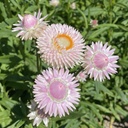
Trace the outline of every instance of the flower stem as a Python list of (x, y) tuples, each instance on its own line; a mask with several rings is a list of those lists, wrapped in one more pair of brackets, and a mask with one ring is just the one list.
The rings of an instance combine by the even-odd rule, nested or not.
[(36, 60), (37, 72), (40, 73), (41, 69), (41, 62), (40, 55), (38, 53), (38, 49), (36, 47), (36, 40), (32, 40), (34, 41), (35, 49)]
[(5, 0), (5, 4), (7, 8), (7, 12), (9, 17), (12, 17), (12, 15), (9, 2), (8, 0)]
[(36, 50), (36, 55), (37, 61), (36, 59), (37, 65), (37, 72), (40, 72), (41, 68), (41, 62), (40, 64), (41, 60), (40, 62), (40, 57), (38, 53), (37, 52), (37, 48)]
[(114, 117), (111, 117), (110, 122), (109, 128), (113, 128)]
[(84, 19), (85, 25), (86, 30), (88, 27), (87, 19), (84, 13), (78, 8), (77, 8), (79, 12), (80, 12)]

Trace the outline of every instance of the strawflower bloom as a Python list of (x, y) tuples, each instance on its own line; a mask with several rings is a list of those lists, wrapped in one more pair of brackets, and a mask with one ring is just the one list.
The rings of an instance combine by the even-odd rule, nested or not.
[(76, 9), (76, 3), (74, 2), (69, 6), (73, 9)]
[(80, 71), (76, 77), (77, 80), (81, 82), (82, 82), (86, 81), (87, 76), (88, 76), (86, 72), (87, 71)]
[(69, 110), (73, 111), (75, 108), (74, 104), (78, 104), (80, 96), (79, 91), (80, 89), (75, 87), (79, 86), (78, 82), (73, 75), (74, 74), (70, 74), (68, 70), (61, 69), (59, 70), (49, 68), (49, 69), (42, 72), (42, 74), (38, 75), (35, 81), (34, 89), (33, 91), (35, 99), (36, 103), (37, 101), (38, 107), (39, 109), (43, 109), (45, 113), (46, 114), (56, 117), (57, 115), (60, 117), (65, 116), (66, 113), (69, 114)]
[(37, 105), (35, 101), (33, 100), (32, 100), (30, 105), (28, 105), (28, 106), (30, 113), (26, 116), (29, 117), (29, 120), (35, 120), (33, 122), (33, 126), (36, 126), (34, 125), (39, 126), (39, 125), (43, 120), (43, 122), (47, 128), (48, 126), (48, 121), (49, 123), (48, 115), (44, 113), (43, 109), (41, 109), (37, 108)]
[(50, 5), (55, 7), (59, 5), (59, 0), (51, 0), (49, 3)]
[(90, 78), (94, 78), (94, 80), (102, 81), (106, 78), (110, 79), (110, 78), (109, 74), (110, 75), (117, 73), (117, 68), (120, 67), (116, 64), (119, 57), (114, 55), (113, 56), (115, 49), (111, 49), (111, 46), (108, 46), (108, 45), (106, 42), (103, 46), (102, 42), (98, 42), (94, 43), (91, 43), (93, 44), (89, 47), (90, 46), (86, 46), (85, 55), (83, 65), (84, 66), (86, 71), (90, 76)]
[(98, 26), (98, 20), (91, 20), (90, 23), (93, 28)]
[(35, 11), (34, 15), (28, 14), (23, 15), (25, 16), (21, 16), (19, 13), (18, 16), (20, 19), (17, 24), (12, 24), (15, 26), (12, 31), (13, 32), (19, 31), (19, 33), (15, 36), (17, 37), (21, 37), (22, 40), (26, 40), (30, 39), (30, 41), (33, 37), (35, 39), (39, 37), (43, 32), (46, 28), (47, 26), (47, 21), (44, 21), (44, 19), (48, 16), (46, 16), (42, 18), (41, 19), (41, 15), (42, 13), (40, 11), (39, 9), (38, 15)]
[(83, 41), (84, 43), (84, 41), (81, 34), (76, 30), (72, 27), (64, 24), (65, 25), (59, 24), (53, 24), (49, 26), (48, 26), (46, 30), (44, 31), (43, 35), (39, 38), (38, 38), (37, 42), (37, 46), (39, 50), (39, 54), (41, 54), (41, 58), (44, 60), (50, 65), (55, 68), (61, 68), (66, 67), (64, 68), (72, 67), (77, 64), (79, 64), (83, 59), (83, 52), (85, 47)]

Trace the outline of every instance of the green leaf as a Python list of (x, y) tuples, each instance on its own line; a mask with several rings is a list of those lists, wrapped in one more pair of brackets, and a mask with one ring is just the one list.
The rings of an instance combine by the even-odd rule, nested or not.
[(104, 14), (105, 16), (106, 12), (106, 11), (99, 7), (92, 7), (92, 9), (91, 7), (89, 11), (88, 7), (85, 11), (85, 15), (88, 15), (90, 12), (90, 16), (96, 16), (102, 14), (103, 15)]
[(99, 91), (103, 91), (104, 93), (109, 95), (113, 97), (114, 96), (112, 92), (104, 86), (101, 82), (97, 81), (94, 81), (94, 85)]
[(20, 120), (19, 120), (16, 125), (15, 128), (21, 128), (21, 127), (25, 122), (26, 121)]
[(0, 23), (0, 29), (5, 29), (5, 25), (6, 27), (7, 25), (4, 21)]
[(108, 27), (104, 27), (99, 29), (95, 31), (93, 31), (90, 35), (89, 34), (87, 38), (91, 40), (92, 39), (98, 36), (110, 28)]
[(120, 117), (111, 104), (110, 108), (111, 112), (115, 117), (118, 121), (120, 121)]
[(14, 106), (18, 104), (19, 103), (15, 101), (8, 98), (3, 98), (0, 102), (1, 106), (2, 105), (9, 110), (11, 110)]
[(26, 53), (27, 56), (25, 60), (25, 63), (31, 71), (36, 72), (37, 71), (37, 67), (36, 63), (37, 59), (36, 61), (36, 56), (28, 53)]
[(0, 113), (0, 123), (1, 125), (0, 126), (3, 128), (9, 124), (11, 124), (9, 123), (13, 120), (9, 117), (10, 115), (10, 111), (6, 110), (5, 110), (1, 112)]
[(1, 73), (0, 74), (0, 80), (4, 80), (7, 76), (7, 74)]
[(2, 15), (5, 19), (7, 16), (7, 15), (4, 4), (1, 2), (0, 3), (0, 10), (2, 11)]
[(33, 11), (34, 10), (38, 10), (38, 7), (35, 5), (31, 6), (29, 6), (25, 11), (25, 13), (29, 13)]
[(125, 68), (126, 70), (128, 67), (128, 57), (124, 57), (126, 58), (121, 58), (120, 61), (121, 66)]
[(98, 118), (99, 118), (101, 122), (103, 120), (102, 116), (99, 112), (99, 111), (94, 103), (84, 102), (86, 103), (81, 103), (83, 104), (87, 107), (91, 107), (90, 108), (97, 117)]
[(118, 94), (116, 95), (119, 95), (121, 100), (126, 104), (128, 104), (128, 100), (126, 96), (120, 88), (116, 87), (114, 88), (116, 93)]
[(6, 29), (4, 29), (0, 31), (0, 38), (4, 38), (4, 37), (8, 38), (8, 37), (13, 35), (14, 34), (10, 31), (12, 30)]
[(103, 106), (96, 104), (96, 107), (100, 110), (106, 113), (111, 113), (111, 111)]
[(119, 28), (119, 26), (115, 24), (100, 24), (96, 27), (97, 29), (100, 28), (106, 27), (111, 28)]
[(6, 18), (5, 21), (7, 24), (12, 26), (13, 23), (17, 22), (17, 17), (13, 17), (15, 18)]
[(14, 0), (10, 0), (11, 3), (20, 10), (21, 9), (21, 5), (20, 5)]
[(14, 61), (16, 62), (20, 60), (19, 56), (15, 55), (2, 55), (4, 56), (0, 56), (0, 63), (2, 63), (6, 64), (10, 63)]
[(117, 104), (115, 108), (116, 112), (117, 112), (122, 115), (124, 116), (122, 117), (126, 117), (128, 114), (127, 110), (124, 110), (123, 107), (122, 107), (118, 105)]
[(16, 122), (9, 126), (7, 127), (10, 128), (21, 128), (21, 127), (24, 123), (26, 121), (18, 120)]
[(32, 124), (27, 125), (26, 123), (25, 128), (33, 128)]

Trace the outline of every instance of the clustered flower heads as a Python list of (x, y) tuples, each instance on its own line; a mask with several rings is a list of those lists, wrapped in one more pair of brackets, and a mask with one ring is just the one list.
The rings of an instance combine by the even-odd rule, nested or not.
[[(36, 44), (37, 49), (38, 47), (38, 52), (42, 60), (46, 62), (50, 68), (43, 70), (41, 74), (39, 74), (35, 80), (35, 85), (34, 83), (33, 90), (34, 100), (29, 106), (30, 112), (28, 116), (30, 120), (34, 120), (32, 124), (38, 126), (42, 122), (48, 127), (49, 118), (59, 116), (60, 118), (64, 116), (74, 110), (79, 103), (80, 97), (80, 91), (79, 86), (80, 82), (85, 82), (88, 75), (95, 80), (102, 81), (106, 79), (110, 79), (110, 75), (117, 73), (117, 68), (120, 68), (117, 64), (118, 56), (113, 55), (115, 50), (110, 47), (107, 43), (104, 44), (101, 42), (92, 43), (91, 46), (86, 46), (83, 38), (80, 32), (71, 26), (64, 24), (54, 24), (48, 25), (47, 21), (43, 21), (46, 17), (41, 18), (41, 13), (39, 10), (38, 14), (30, 15), (32, 14), (27, 14), (23, 16), (19, 15), (20, 20), (18, 24), (14, 24), (13, 32), (18, 31), (17, 37), (21, 37), (22, 40), (37, 39)], [(84, 69), (84, 70), (75, 75), (69, 72), (69, 69), (74, 67), (76, 65), (81, 65)], [(93, 25), (97, 25), (97, 21), (93, 21)], [(51, 0), (50, 2), (55, 4), (54, 2), (58, 2)], [(57, 7), (58, 3), (56, 3)]]

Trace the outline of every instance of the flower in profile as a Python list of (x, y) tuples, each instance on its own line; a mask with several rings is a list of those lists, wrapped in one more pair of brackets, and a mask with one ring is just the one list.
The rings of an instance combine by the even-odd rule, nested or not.
[(25, 14), (23, 17), (20, 15), (18, 15), (20, 19), (17, 24), (12, 24), (15, 26), (12, 31), (12, 32), (19, 31), (19, 34), (18, 32), (17, 37), (21, 37), (22, 40), (26, 40), (34, 38), (35, 39), (39, 37), (43, 32), (46, 28), (47, 26), (47, 21), (42, 21), (48, 16), (46, 16), (42, 18), (41, 19), (41, 14), (40, 9), (37, 15), (35, 11), (34, 15), (29, 14)]
[(76, 3), (74, 2), (69, 6), (73, 9), (76, 9)]
[(79, 86), (77, 79), (76, 81), (74, 76), (73, 78), (73, 74), (70, 74), (68, 70), (64, 71), (64, 69), (56, 70), (58, 69), (53, 69), (49, 68), (48, 70), (43, 71), (41, 75), (38, 75), (35, 81), (34, 89), (33, 91), (36, 103), (38, 104), (38, 108), (44, 110), (45, 114), (56, 117), (57, 115), (60, 117), (65, 116), (66, 113), (69, 114), (69, 110), (73, 111), (75, 108), (74, 104), (78, 104), (80, 96), (79, 91), (81, 89), (79, 89), (75, 87)]
[(93, 28), (98, 26), (98, 20), (91, 20), (90, 23)]
[(72, 27), (64, 24), (65, 25), (59, 24), (53, 24), (49, 26), (48, 26), (46, 30), (44, 31), (43, 35), (39, 38), (38, 38), (37, 42), (37, 46), (39, 49), (39, 54), (41, 54), (41, 58), (47, 62), (47, 63), (55, 68), (61, 68), (66, 67), (64, 68), (72, 67), (75, 65), (80, 63), (83, 59), (83, 48), (85, 48), (83, 41), (84, 43), (84, 41), (81, 34), (76, 30)]
[(88, 76), (86, 72), (87, 71), (80, 71), (76, 77), (77, 80), (81, 82), (82, 82), (86, 81), (87, 76)]
[(32, 100), (30, 105), (28, 105), (29, 110), (30, 108), (30, 113), (26, 116), (29, 117), (29, 120), (33, 120), (34, 118), (33, 126), (36, 126), (34, 125), (39, 126), (39, 124), (43, 121), (46, 127), (48, 127), (48, 121), (49, 123), (48, 115), (44, 113), (43, 109), (41, 109), (37, 108), (37, 106), (36, 102)]
[(109, 74), (110, 75), (117, 73), (117, 68), (120, 67), (116, 64), (119, 57), (114, 55), (113, 56), (115, 49), (111, 49), (111, 46), (108, 46), (108, 45), (106, 42), (103, 46), (102, 42), (98, 42), (94, 43), (91, 43), (93, 44), (89, 47), (90, 46), (86, 46), (85, 54), (84, 59), (83, 66), (84, 66), (87, 73), (90, 74), (91, 79), (93, 76), (94, 80), (98, 80), (101, 81), (105, 79), (106, 78), (110, 79), (110, 78)]
[(55, 7), (59, 5), (59, 0), (52, 0), (48, 3), (51, 5)]

